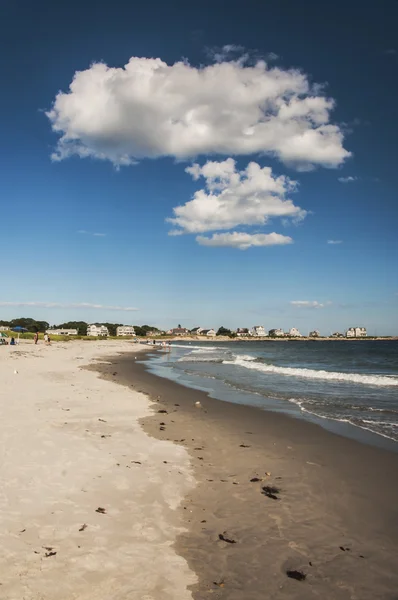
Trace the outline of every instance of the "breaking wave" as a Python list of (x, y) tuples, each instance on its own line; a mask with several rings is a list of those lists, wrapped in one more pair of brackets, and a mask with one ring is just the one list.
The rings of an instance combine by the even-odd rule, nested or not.
[(266, 364), (259, 362), (253, 357), (238, 356), (233, 360), (224, 360), (223, 364), (235, 365), (265, 373), (272, 373), (286, 376), (297, 377), (312, 379), (329, 380), (343, 381), (351, 383), (355, 383), (365, 385), (388, 387), (398, 386), (398, 377), (393, 376), (375, 375), (376, 374), (368, 375), (353, 373), (336, 372), (323, 370), (316, 370), (304, 368), (284, 367), (277, 366), (270, 364)]

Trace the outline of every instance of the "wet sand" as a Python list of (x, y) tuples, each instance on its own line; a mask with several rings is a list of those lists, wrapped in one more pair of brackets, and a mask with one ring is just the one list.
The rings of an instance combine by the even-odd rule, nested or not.
[[(187, 388), (149, 373), (129, 356), (112, 359), (112, 364), (100, 366), (103, 377), (148, 394), (155, 403), (155, 414), (141, 421), (146, 432), (160, 440), (169, 440), (185, 447), (191, 455), (197, 485), (185, 498), (180, 510), (188, 530), (178, 537), (176, 548), (199, 578), (190, 588), (194, 599), (223, 598), (230, 600), (306, 599), (398, 600), (398, 455), (329, 432), (316, 425), (282, 415), (211, 399), (205, 393)], [(179, 466), (166, 461), (171, 476)]]

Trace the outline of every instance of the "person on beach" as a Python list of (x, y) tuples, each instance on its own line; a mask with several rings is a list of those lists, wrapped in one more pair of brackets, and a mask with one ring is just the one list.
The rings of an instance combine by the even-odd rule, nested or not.
[(45, 333), (44, 338), (45, 345), (46, 343), (47, 345), (49, 341), (49, 337), (47, 333)]
[(36, 332), (34, 336), (34, 341), (35, 345), (37, 345), (39, 336), (38, 332)]

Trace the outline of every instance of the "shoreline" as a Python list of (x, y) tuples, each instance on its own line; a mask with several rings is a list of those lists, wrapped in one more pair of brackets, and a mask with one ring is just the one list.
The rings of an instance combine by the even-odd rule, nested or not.
[[(134, 363), (126, 356), (113, 359), (111, 365), (99, 365), (102, 377), (111, 378), (111, 369), (117, 368), (117, 375), (113, 380), (147, 394), (157, 404), (159, 412), (142, 420), (144, 430), (152, 436), (184, 446), (189, 452), (198, 484), (186, 497), (181, 510), (188, 532), (180, 535), (176, 547), (199, 578), (198, 584), (192, 586), (194, 600), (203, 600), (211, 592), (217, 598), (263, 600), (266, 589), (267, 597), (305, 599), (312, 597), (339, 598), (393, 598), (398, 585), (393, 558), (398, 549), (398, 456), (385, 450), (363, 444), (327, 431), (317, 425), (280, 414), (211, 399), (203, 392), (191, 389), (148, 372), (142, 364)], [(280, 489), (276, 500), (263, 495), (262, 488), (266, 485)], [(286, 571), (302, 571), (306, 576), (305, 582), (287, 578)], [(220, 535), (237, 543), (229, 543), (219, 539)], [(195, 408), (195, 402), (200, 402), (201, 408)], [(251, 482), (254, 477), (263, 481)]]

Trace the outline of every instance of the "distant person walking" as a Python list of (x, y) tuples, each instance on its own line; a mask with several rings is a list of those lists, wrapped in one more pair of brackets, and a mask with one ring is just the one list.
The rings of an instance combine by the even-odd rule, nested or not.
[(50, 343), (49, 342), (49, 337), (47, 333), (45, 333), (44, 338), (45, 345), (46, 344)]
[(39, 335), (37, 331), (34, 336), (34, 341), (35, 345), (37, 345), (39, 337)]

